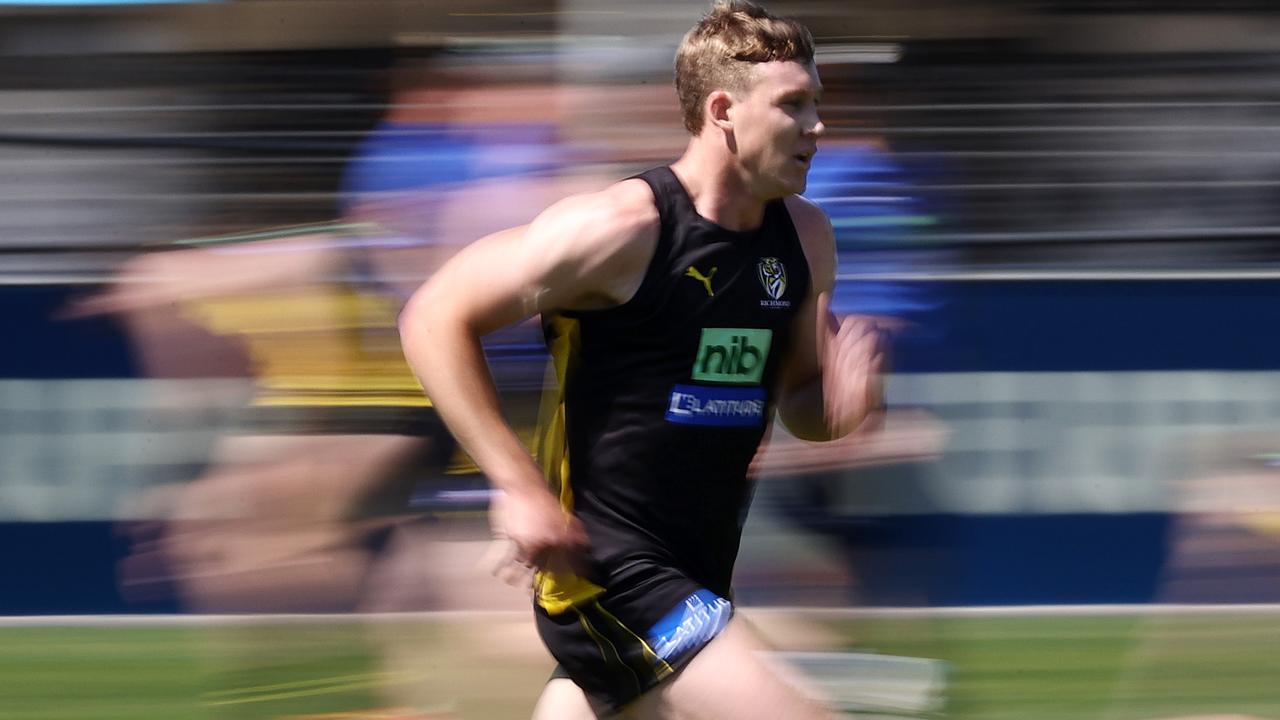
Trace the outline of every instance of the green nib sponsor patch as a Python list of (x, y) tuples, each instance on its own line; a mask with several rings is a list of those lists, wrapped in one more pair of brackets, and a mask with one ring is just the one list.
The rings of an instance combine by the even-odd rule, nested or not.
[(697, 358), (693, 368), (692, 379), (696, 381), (737, 384), (760, 384), (771, 344), (772, 331), (768, 329), (738, 328), (703, 328)]

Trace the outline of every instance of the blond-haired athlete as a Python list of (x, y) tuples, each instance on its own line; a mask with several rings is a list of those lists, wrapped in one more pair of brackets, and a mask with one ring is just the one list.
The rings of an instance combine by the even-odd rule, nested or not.
[[(868, 426), (881, 407), (879, 337), (874, 325), (851, 317), (837, 327), (826, 309), (835, 267), (832, 229), (823, 212), (799, 196), (824, 127), (817, 114), (821, 91), (810, 33), (802, 26), (745, 1), (720, 1), (686, 36), (676, 56), (676, 86), (691, 139), (676, 163), (551, 206), (530, 225), (485, 237), (459, 254), (416, 293), (400, 319), (407, 358), (451, 430), (503, 495), (492, 510), (497, 528), (513, 543), (517, 560), (536, 569), (536, 618), (540, 634), (559, 664), (534, 717), (807, 718), (822, 715), (761, 663), (753, 637), (733, 616), (730, 582), (749, 495), (746, 470), (776, 410), (792, 433), (805, 439), (830, 440)], [(504, 421), (479, 343), (481, 335), (541, 313), (561, 381), (537, 464)]]

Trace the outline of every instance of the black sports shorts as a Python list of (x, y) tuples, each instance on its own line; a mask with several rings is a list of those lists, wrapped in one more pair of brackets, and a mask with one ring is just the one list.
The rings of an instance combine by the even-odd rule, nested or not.
[(568, 677), (583, 689), (597, 715), (610, 716), (678, 671), (723, 630), (733, 613), (733, 604), (677, 572), (665, 571), (641, 583), (628, 583), (627, 590), (612, 590), (553, 616), (535, 603), (536, 624), (541, 638), (559, 664), (551, 678)]

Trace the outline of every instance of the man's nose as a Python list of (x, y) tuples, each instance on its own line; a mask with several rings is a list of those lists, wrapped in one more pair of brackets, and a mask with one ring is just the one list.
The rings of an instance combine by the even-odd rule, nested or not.
[(826, 127), (824, 123), (815, 115), (813, 124), (809, 128), (807, 134), (811, 135), (816, 138), (820, 138), (825, 135)]

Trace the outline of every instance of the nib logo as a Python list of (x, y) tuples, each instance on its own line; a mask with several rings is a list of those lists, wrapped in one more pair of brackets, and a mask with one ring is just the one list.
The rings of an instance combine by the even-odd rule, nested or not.
[(734, 328), (703, 328), (697, 356), (692, 373), (693, 380), (717, 383), (740, 384), (759, 384), (767, 361), (771, 342), (772, 331), (768, 329)]

